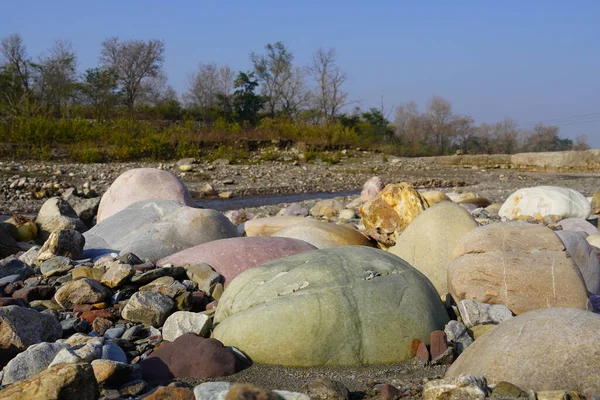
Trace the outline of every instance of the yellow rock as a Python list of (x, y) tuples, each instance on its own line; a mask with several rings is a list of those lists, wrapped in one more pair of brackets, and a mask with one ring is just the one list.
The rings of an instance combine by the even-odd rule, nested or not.
[(595, 191), (597, 192), (594, 192), (591, 202), (592, 212), (594, 214), (600, 214), (600, 191)]
[(434, 205), (444, 201), (452, 201), (447, 195), (440, 191), (426, 191), (421, 193), (421, 194), (425, 199), (430, 207)]
[(474, 339), (477, 339), (486, 333), (492, 330), (497, 326), (493, 324), (487, 324), (485, 325), (479, 325), (473, 326), (470, 330)]
[(35, 239), (37, 235), (38, 231), (37, 225), (32, 221), (26, 217), (20, 215), (16, 215), (5, 221), (13, 225), (17, 228), (17, 241), (30, 241)]
[(374, 198), (363, 205), (360, 209), (363, 223), (367, 231), (372, 230), (376, 232), (378, 236), (375, 239), (386, 246), (391, 246), (395, 244), (396, 240), (402, 231), (423, 211), (429, 207), (427, 200), (410, 185), (404, 182), (399, 184), (389, 184)]
[(104, 268), (94, 268), (86, 266), (81, 266), (74, 268), (71, 272), (73, 279), (82, 278), (90, 278), (95, 280), (100, 281), (105, 272)]

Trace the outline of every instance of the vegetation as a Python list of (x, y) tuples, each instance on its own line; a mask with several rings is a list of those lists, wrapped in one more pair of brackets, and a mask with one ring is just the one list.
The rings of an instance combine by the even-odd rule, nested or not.
[[(393, 123), (384, 107), (344, 112), (352, 104), (344, 87), (347, 77), (337, 64), (335, 49), (317, 49), (308, 66), (295, 65), (293, 53), (281, 42), (266, 45), (264, 53), (250, 54), (252, 70), (235, 73), (230, 67), (201, 63), (189, 77), (187, 90), (180, 96), (169, 86), (164, 72), (165, 44), (159, 40), (124, 40), (114, 37), (102, 42), (98, 66), (79, 74), (76, 69), (77, 57), (68, 41), (59, 41), (43, 55), (36, 58), (29, 57), (21, 36), (14, 34), (2, 39), (0, 46), (0, 156), (8, 157), (47, 159), (60, 158), (88, 163), (145, 159), (160, 160), (187, 157), (225, 158), (232, 162), (242, 162), (248, 153), (238, 142), (245, 140), (269, 141), (274, 139), (304, 142), (309, 146), (303, 157), (307, 161), (316, 159), (333, 164), (340, 162), (341, 155), (334, 147), (357, 147), (383, 150), (388, 153), (409, 156), (452, 154), (459, 150), (465, 153), (513, 153), (519, 151), (546, 151), (588, 148), (585, 137), (578, 137), (575, 142), (560, 137), (558, 127), (539, 124), (530, 130), (523, 130), (511, 119), (492, 124), (475, 125), (472, 117), (454, 114), (450, 101), (439, 97), (432, 98), (422, 113), (413, 102), (396, 108)], [(268, 150), (261, 159), (274, 160), (277, 156)], [(335, 152), (318, 152), (328, 147)]]

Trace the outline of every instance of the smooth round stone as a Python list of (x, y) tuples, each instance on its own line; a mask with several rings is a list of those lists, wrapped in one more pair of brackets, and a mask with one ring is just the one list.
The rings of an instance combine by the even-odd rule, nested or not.
[(102, 197), (98, 208), (97, 221), (99, 223), (122, 210), (135, 203), (143, 200), (158, 199), (171, 200), (182, 205), (191, 206), (195, 205), (188, 190), (182, 182), (173, 174), (167, 171), (150, 168), (137, 168), (125, 172), (116, 179)]
[(132, 253), (140, 258), (155, 261), (177, 252), (209, 241), (238, 236), (236, 228), (223, 214), (215, 210), (191, 208), (169, 200), (148, 200), (135, 203), (100, 223), (84, 234), (86, 241), (84, 249), (84, 257), (95, 258), (102, 255), (114, 252), (127, 253)]
[(428, 191), (420, 192), (420, 193), (425, 199), (429, 205), (430, 206), (432, 206), (445, 201), (452, 201), (446, 194), (440, 191), (435, 191), (432, 190)]
[(309, 219), (298, 216), (277, 216), (275, 217), (258, 218), (256, 219), (247, 221), (240, 225), (239, 226), (240, 233), (248, 237), (259, 236), (270, 236), (282, 229), (300, 223), (307, 221)]
[(568, 218), (560, 221), (557, 225), (561, 226), (563, 231), (584, 232), (589, 235), (600, 234), (600, 231), (593, 225), (586, 220), (582, 218)]
[(298, 239), (308, 243), (318, 248), (328, 248), (353, 245), (364, 246), (373, 246), (372, 242), (357, 230), (346, 226), (313, 220), (309, 220), (289, 227), (281, 230), (271, 236), (276, 237)]
[(550, 307), (566, 307), (588, 309), (589, 302), (585, 283), (578, 267), (569, 256), (562, 241), (552, 230), (542, 225), (517, 221), (493, 224), (475, 228), (461, 237), (458, 241), (452, 256), (452, 261), (448, 267), (448, 288), (450, 293), (457, 302), (464, 299), (469, 299), (490, 304), (505, 304), (515, 315), (536, 309)]
[(580, 193), (574, 190), (560, 187), (548, 186), (535, 187), (520, 189), (509, 196), (502, 206), (499, 212), (499, 216), (512, 220), (524, 216), (532, 217), (539, 221), (548, 215), (557, 215), (563, 218), (588, 218), (591, 212), (591, 206), (589, 201)]
[(441, 329), (448, 320), (448, 316), (434, 287), (424, 275), (397, 257), (384, 251), (362, 246), (348, 246), (302, 253), (274, 261), (245, 271), (232, 281), (219, 301), (215, 316), (216, 327), (212, 335), (226, 345), (239, 348), (254, 361), (260, 363), (298, 366), (371, 364), (399, 362), (414, 357), (411, 348), (414, 338), (429, 344), (430, 332)]
[(175, 266), (195, 265), (205, 263), (209, 265), (224, 277), (226, 284), (242, 272), (248, 269), (267, 262), (302, 252), (316, 250), (314, 246), (300, 240), (276, 237), (247, 237), (243, 238), (234, 238), (218, 240), (196, 246), (172, 255), (158, 261), (158, 265), (171, 264)]
[(448, 292), (447, 283), (447, 267), (450, 261), (453, 250), (460, 237), (478, 226), (477, 222), (472, 218), (471, 214), (459, 205), (446, 201), (435, 205), (418, 215), (415, 219), (405, 230), (399, 238), (395, 246), (391, 247), (388, 251), (403, 259), (423, 273), (431, 280), (440, 295), (444, 295)]
[(564, 390), (587, 394), (600, 393), (600, 380), (597, 373), (600, 368), (600, 347), (597, 342), (597, 336), (600, 329), (600, 315), (584, 310), (565, 308), (545, 308), (522, 314), (497, 326), (493, 330), (479, 338), (460, 355), (447, 372), (446, 377), (457, 377), (461, 375), (470, 375), (485, 376), (490, 384), (496, 384), (502, 381), (510, 382), (521, 387), (536, 391), (557, 390)]

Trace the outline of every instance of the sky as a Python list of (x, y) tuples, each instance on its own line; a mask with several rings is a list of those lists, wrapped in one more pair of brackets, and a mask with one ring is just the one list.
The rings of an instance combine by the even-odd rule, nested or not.
[(243, 0), (214, 1), (188, 0), (112, 0), (94, 1), (2, 0), (0, 7), (0, 38), (16, 32), (22, 35), (30, 55), (40, 54), (58, 39), (69, 39), (76, 50), (81, 71), (97, 65), (101, 42), (108, 37), (164, 40), (166, 45), (165, 71), (171, 84), (180, 94), (186, 87), (186, 78), (201, 62), (228, 65), (236, 70), (251, 70), (249, 53), (263, 51), (266, 44), (281, 41), (294, 53), (296, 65), (307, 65), (318, 47), (336, 48), (339, 67), (349, 75), (346, 87), (350, 99), (362, 108), (379, 107), (382, 99), (391, 120), (395, 106), (414, 101), (423, 109), (431, 96), (441, 96), (451, 101), (454, 113), (471, 115), (477, 123), (493, 123), (508, 117), (515, 119), (524, 130), (539, 122), (558, 125), (562, 136), (572, 138), (584, 133), (593, 147), (600, 149), (600, 0), (563, 1), (549, 0), (456, 1), (344, 0), (303, 0), (299, 1)]

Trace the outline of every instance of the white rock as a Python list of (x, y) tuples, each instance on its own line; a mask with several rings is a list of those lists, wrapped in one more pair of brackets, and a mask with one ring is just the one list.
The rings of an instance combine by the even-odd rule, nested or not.
[(466, 327), (470, 328), (477, 325), (492, 324), (499, 324), (514, 317), (511, 312), (505, 305), (494, 305), (482, 303), (472, 300), (465, 299), (458, 303), (458, 308), (463, 321)]
[(196, 400), (217, 400), (221, 392), (227, 393), (231, 386), (231, 382), (206, 382), (199, 385), (194, 388), (194, 393)]
[(586, 238), (589, 244), (597, 248), (600, 248), (600, 234), (593, 234), (595, 235), (590, 235)]
[(173, 341), (180, 336), (186, 333), (194, 333), (200, 336), (205, 336), (211, 328), (211, 318), (204, 314), (182, 311), (178, 311), (169, 316), (166, 320), (163, 326), (163, 339), (169, 341)]
[(591, 204), (582, 194), (574, 190), (565, 188), (548, 186), (535, 187), (520, 189), (509, 196), (500, 209), (499, 216), (509, 219), (516, 219), (520, 216), (529, 216), (539, 220), (548, 215), (558, 215), (564, 218), (588, 218), (591, 212)]
[(311, 399), (308, 395), (296, 392), (285, 391), (281, 390), (274, 390), (272, 391), (281, 397), (285, 400), (311, 400)]

